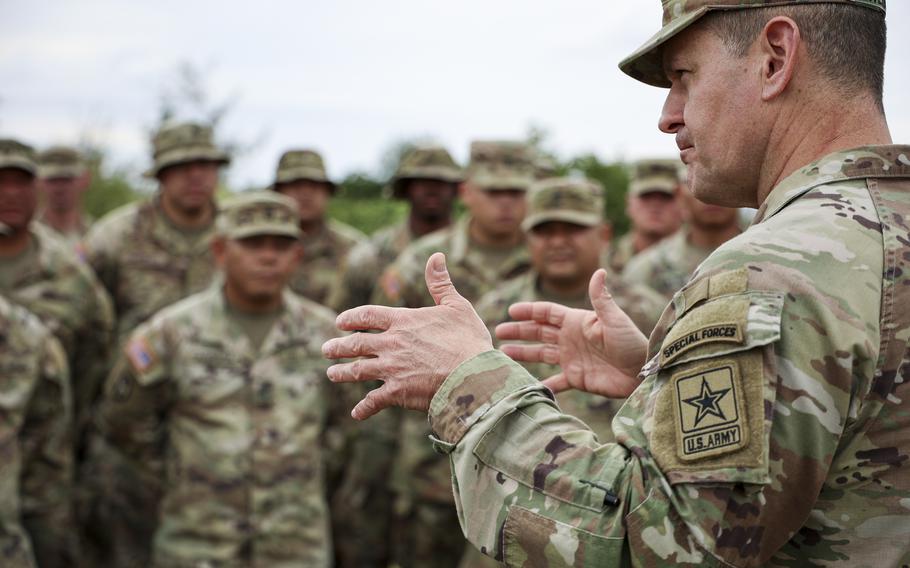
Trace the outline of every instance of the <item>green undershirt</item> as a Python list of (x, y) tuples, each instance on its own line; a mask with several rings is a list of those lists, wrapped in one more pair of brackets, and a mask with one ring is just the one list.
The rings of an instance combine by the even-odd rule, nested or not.
[(29, 238), (27, 247), (21, 252), (13, 256), (7, 257), (0, 257), (0, 291), (9, 292), (13, 290), (15, 285), (28, 270), (38, 262), (38, 250), (33, 238)]
[(226, 303), (226, 314), (229, 320), (244, 331), (254, 351), (258, 353), (270, 331), (283, 312), (283, 308), (264, 313), (252, 313), (239, 310)]

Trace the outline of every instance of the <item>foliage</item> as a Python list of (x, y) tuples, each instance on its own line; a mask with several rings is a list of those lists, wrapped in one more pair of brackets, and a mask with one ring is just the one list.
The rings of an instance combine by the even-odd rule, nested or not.
[(342, 197), (337, 197), (330, 202), (329, 214), (332, 218), (348, 224), (368, 234), (372, 233), (379, 229), (396, 223), (405, 217), (407, 210), (407, 204), (401, 201), (381, 198), (377, 199), (358, 199)]
[(95, 219), (99, 219), (111, 210), (136, 200), (141, 196), (133, 189), (129, 181), (128, 173), (122, 170), (106, 171), (103, 151), (97, 148), (84, 149), (91, 173), (91, 181), (83, 200), (84, 208), (88, 215)]

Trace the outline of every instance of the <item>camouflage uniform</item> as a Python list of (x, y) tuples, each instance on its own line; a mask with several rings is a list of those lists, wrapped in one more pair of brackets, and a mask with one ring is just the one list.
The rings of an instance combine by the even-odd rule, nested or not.
[(689, 242), (689, 231), (684, 228), (630, 260), (623, 272), (623, 278), (630, 283), (648, 286), (668, 299), (687, 282), (697, 268), (711, 253), (714, 249), (697, 247)]
[[(329, 306), (339, 313), (348, 309), (369, 303), (376, 284), (384, 270), (395, 261), (408, 245), (418, 237), (412, 233), (408, 219), (376, 232), (370, 239), (351, 250), (339, 277), (339, 284), (333, 292), (328, 302)], [(389, 185), (393, 198), (406, 199), (407, 182), (416, 179), (427, 179), (455, 183), (460, 183), (464, 179), (461, 170), (444, 148), (435, 146), (415, 148), (404, 157)]]
[[(295, 293), (321, 304), (327, 304), (331, 292), (337, 281), (339, 268), (344, 265), (350, 251), (357, 245), (366, 240), (366, 236), (355, 228), (332, 219), (326, 219), (317, 232), (312, 234), (305, 234), (302, 240), (304, 248), (304, 257), (290, 285)], [(334, 194), (337, 185), (327, 177), (323, 158), (313, 150), (291, 150), (284, 153), (280, 158), (272, 188), (278, 190), (278, 184), (304, 180), (327, 183)]]
[[(425, 420), (420, 414), (399, 412), (398, 449), (393, 467), (391, 486), (397, 495), (393, 560), (403, 567), (420, 566), (456, 566), (466, 544), (459, 530), (454, 508), (447, 462), (434, 453), (426, 442), (429, 431)], [(483, 249), (472, 245), (469, 233), (471, 218), (465, 217), (447, 229), (430, 234), (412, 243), (385, 272), (371, 303), (416, 308), (435, 304), (425, 287), (424, 272), (427, 259), (436, 251), (445, 252), (452, 279), (461, 294), (473, 302), (503, 281), (527, 272), (530, 268), (530, 260), (524, 242), (514, 248), (505, 261), (489, 262)], [(472, 146), (472, 159), (467, 174), (481, 188), (494, 189), (528, 188), (534, 180), (534, 165), (524, 146), (512, 143), (475, 142)]]
[[(632, 166), (628, 194), (629, 198), (647, 194), (660, 193), (673, 196), (680, 184), (679, 177), (679, 168), (682, 164), (677, 160), (652, 160), (639, 160)], [(608, 254), (607, 266), (617, 274), (623, 274), (626, 267), (632, 259), (643, 252), (635, 250), (633, 230), (614, 241)]]
[[(87, 166), (81, 154), (75, 149), (63, 146), (55, 146), (45, 150), (38, 155), (38, 176), (42, 178), (77, 178), (83, 176), (87, 171)], [(63, 239), (81, 254), (83, 252), (81, 242), (92, 223), (92, 219), (80, 211), (79, 224), (67, 230), (51, 226), (46, 217), (46, 213), (40, 217), (40, 221), (59, 233)]]
[[(22, 306), (39, 317), (60, 341), (66, 353), (73, 382), (74, 408), (77, 432), (75, 439), (80, 441), (83, 428), (88, 423), (90, 407), (97, 394), (106, 369), (107, 358), (114, 325), (111, 301), (91, 270), (80, 261), (56, 232), (34, 221), (30, 227), (30, 245), (20, 258), (0, 258), (0, 267), (15, 266), (15, 272), (9, 280), (0, 281), (0, 292), (13, 302)], [(36, 167), (32, 153), (25, 151), (26, 147), (0, 141), (0, 168), (12, 167), (34, 172)], [(30, 163), (31, 170), (23, 165)]]
[[(285, 290), (281, 312), (258, 352), (230, 314), (221, 286), (215, 286), (165, 309), (132, 334), (106, 386), (104, 402), (100, 410), (100, 426), (105, 437), (131, 459), (144, 465), (160, 463), (156, 456), (164, 456), (161, 470), (149, 472), (164, 479), (159, 526), (154, 539), (154, 565), (163, 567), (230, 566), (331, 566), (331, 541), (324, 483), (325, 452), (321, 441), (331, 409), (339, 402), (327, 396), (326, 361), (321, 354), (321, 344), (335, 335), (333, 312)], [(256, 193), (226, 204), (219, 223), (225, 237), (240, 238), (258, 234), (298, 234), (296, 206), (290, 199), (270, 193)]]
[[(181, 230), (173, 223), (162, 208), (160, 195), (147, 201), (128, 205), (112, 212), (94, 225), (85, 241), (86, 258), (112, 297), (117, 317), (116, 346), (122, 345), (130, 332), (161, 309), (208, 287), (213, 280), (215, 271), (210, 245), (215, 223), (196, 231)], [(148, 562), (150, 540), (155, 527), (154, 518), (159, 480), (145, 477), (97, 437), (90, 442), (90, 464), (83, 474), (86, 479), (96, 484), (93, 517), (84, 524), (91, 531), (105, 527), (88, 538), (97, 546), (97, 564), (116, 566), (142, 565)], [(153, 178), (167, 167), (200, 160), (228, 164), (229, 159), (226, 153), (214, 146), (212, 129), (197, 124), (185, 123), (162, 128), (153, 139), (154, 155), (153, 167), (145, 174)]]
[(58, 341), (34, 316), (0, 296), (0, 375), (3, 379), (0, 389), (0, 410), (3, 416), (0, 432), (3, 442), (3, 466), (0, 470), (0, 563), (10, 568), (33, 568), (39, 565), (53, 567), (75, 565), (75, 549), (72, 533), (71, 487), (73, 470), (72, 418), (66, 357)]

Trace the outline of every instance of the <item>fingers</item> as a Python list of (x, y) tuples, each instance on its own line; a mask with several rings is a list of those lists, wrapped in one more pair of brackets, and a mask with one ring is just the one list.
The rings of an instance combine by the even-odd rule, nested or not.
[(540, 362), (555, 365), (559, 365), (559, 351), (557, 347), (553, 345), (531, 345), (505, 344), (500, 348), (504, 353), (511, 358), (519, 362), (536, 363)]
[(323, 356), (328, 359), (347, 359), (361, 357), (367, 357), (377, 355), (381, 349), (385, 338), (380, 334), (356, 333), (343, 337), (331, 339), (324, 343), (322, 347)]
[(567, 378), (563, 373), (560, 373), (541, 381), (543, 384), (556, 394), (569, 390), (572, 388)]
[(495, 330), (496, 335), (499, 340), (513, 340), (538, 342), (556, 344), (558, 341), (559, 330), (555, 327), (527, 321), (521, 321), (519, 322), (508, 322), (498, 325)]
[(336, 320), (336, 326), (343, 331), (354, 331), (371, 330), (385, 331), (390, 327), (396, 312), (399, 308), (392, 308), (381, 306), (368, 305), (358, 307), (344, 312), (339, 315)]
[(510, 317), (517, 321), (528, 320), (555, 326), (561, 326), (569, 309), (562, 305), (550, 302), (520, 302), (510, 306), (509, 311)]
[(606, 287), (606, 278), (607, 274), (604, 269), (599, 269), (594, 273), (589, 284), (589, 294), (594, 310), (601, 321), (606, 321), (606, 316), (611, 310), (615, 308), (615, 303), (612, 295)]
[(427, 287), (434, 300), (436, 305), (452, 304), (454, 302), (466, 302), (466, 300), (458, 293), (453, 284), (447, 269), (444, 254), (437, 252), (432, 255), (428, 260), (425, 269), (425, 279)]
[(366, 358), (357, 360), (352, 362), (334, 365), (327, 370), (327, 376), (333, 382), (347, 383), (348, 382), (360, 382), (364, 381), (377, 380), (387, 375), (387, 369), (384, 369), (378, 358)]
[(350, 415), (356, 420), (364, 420), (376, 414), (380, 411), (392, 405), (391, 398), (387, 391), (387, 387), (385, 385), (371, 391), (355, 406)]

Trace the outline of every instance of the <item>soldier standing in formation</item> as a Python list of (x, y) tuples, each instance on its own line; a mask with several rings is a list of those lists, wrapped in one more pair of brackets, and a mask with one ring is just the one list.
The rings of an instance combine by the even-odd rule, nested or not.
[[(146, 174), (158, 180), (160, 189), (150, 200), (125, 206), (110, 213), (92, 227), (85, 242), (87, 260), (113, 298), (117, 317), (116, 350), (128, 334), (162, 308), (205, 288), (212, 282), (215, 272), (210, 247), (217, 211), (215, 196), (220, 168), (230, 163), (227, 153), (214, 145), (211, 128), (193, 122), (163, 126), (153, 139), (153, 166)], [(93, 533), (87, 537), (95, 544), (98, 564), (113, 566), (147, 565), (154, 531), (160, 479), (145, 478), (98, 438), (92, 445), (89, 470), (83, 476), (97, 484), (93, 520), (86, 527)]]
[[(433, 300), (419, 280), (425, 260), (436, 251), (445, 251), (451, 259), (454, 279), (475, 300), (501, 282), (530, 270), (530, 262), (521, 225), (526, 209), (526, 192), (534, 180), (534, 157), (525, 145), (515, 142), (474, 142), (471, 146), (471, 161), (460, 194), (470, 214), (446, 229), (426, 236), (412, 243), (384, 274), (374, 297), (375, 303), (413, 308), (433, 305)], [(393, 561), (404, 568), (429, 565), (456, 566), (465, 546), (454, 507), (447, 461), (426, 445), (427, 421), (415, 413), (404, 413), (397, 418), (399, 423), (391, 486), (396, 499), (392, 543)]]
[(664, 27), (620, 66), (639, 81), (669, 89), (659, 124), (662, 131), (676, 135), (693, 193), (705, 202), (732, 207), (760, 207), (752, 227), (716, 250), (672, 301), (648, 342), (603, 289), (604, 272), (597, 272), (590, 285), (594, 312), (536, 303), (513, 306), (516, 322), (499, 327), (499, 338), (543, 341), (506, 352), (528, 361), (559, 361), (565, 373), (547, 385), (559, 391), (571, 386), (614, 397), (630, 396), (612, 423), (618, 443), (602, 444), (554, 405), (552, 392), (492, 345), (487, 330), (452, 285), (442, 255), (431, 256), (425, 275), (438, 307), (408, 311), (374, 306), (358, 308), (339, 316), (341, 329), (386, 331), (332, 340), (323, 348), (328, 357), (374, 356), (361, 362), (330, 367), (333, 381), (385, 379), (353, 412), (362, 419), (392, 404), (429, 411), (436, 447), (450, 456), (460, 515), (468, 537), (481, 551), (514, 565), (566, 566), (764, 565), (902, 565), (910, 563), (910, 537), (905, 519), (910, 489), (905, 463), (910, 455), (910, 308), (910, 147), (892, 145), (882, 105), (886, 7), (882, 0), (751, 2), (732, 0), (704, 2), (664, 1)]
[(77, 557), (71, 531), (73, 523), (69, 490), (73, 480), (73, 441), (69, 378), (65, 355), (60, 344), (36, 317), (0, 296), (0, 375), (3, 379), (0, 409), (4, 417), (0, 432), (5, 447), (0, 502), (0, 560), (5, 568), (62, 567), (76, 566)]
[(682, 218), (677, 196), (680, 185), (678, 172), (681, 162), (670, 160), (642, 160), (633, 165), (626, 205), (626, 214), (631, 224), (630, 231), (615, 241), (610, 250), (606, 266), (614, 273), (621, 274), (631, 259), (673, 234), (680, 228)]
[(91, 223), (91, 219), (83, 212), (82, 199), (91, 181), (91, 174), (83, 157), (77, 150), (63, 146), (55, 146), (45, 150), (38, 155), (38, 183), (43, 200), (40, 221), (56, 231), (67, 241), (75, 247), (79, 246)]
[[(70, 392), (73, 422), (69, 425), (78, 467), (83, 459), (92, 408), (107, 370), (108, 357), (114, 329), (114, 317), (110, 298), (91, 270), (77, 257), (70, 244), (62, 240), (56, 232), (33, 220), (37, 209), (36, 156), (31, 148), (13, 140), (2, 140), (0, 144), (0, 222), (5, 228), (5, 234), (0, 235), (0, 291), (9, 301), (22, 306), (40, 318), (61, 343), (66, 354), (72, 388)], [(68, 486), (50, 490), (68, 503), (77, 497)], [(70, 528), (61, 526), (56, 529), (63, 534), (75, 534)], [(55, 533), (49, 533), (47, 538), (55, 538)]]
[(321, 304), (326, 304), (336, 280), (339, 267), (343, 266), (349, 252), (366, 238), (359, 230), (327, 217), (327, 210), (331, 198), (337, 190), (337, 185), (328, 178), (322, 156), (313, 150), (291, 150), (284, 153), (279, 161), (272, 189), (293, 199), (298, 205), (304, 257), (290, 285), (294, 292)]
[(228, 565), (286, 567), (331, 566), (331, 539), (324, 483), (325, 456), (321, 441), (332, 407), (340, 407), (346, 420), (347, 409), (333, 403), (327, 391), (326, 366), (318, 347), (334, 333), (332, 311), (291, 293), (287, 286), (301, 258), (297, 206), (291, 199), (269, 192), (254, 192), (234, 197), (222, 210), (212, 251), (225, 280), (164, 310), (131, 334), (122, 358), (109, 379), (98, 417), (103, 436), (142, 467), (162, 466), (148, 473), (163, 478), (160, 518), (154, 540), (153, 565), (163, 567)]
[[(609, 243), (608, 238), (609, 229), (604, 220), (604, 199), (602, 186), (593, 181), (564, 178), (554, 178), (534, 184), (528, 194), (528, 214), (523, 223), (532, 265), (530, 272), (502, 284), (482, 297), (477, 304), (477, 313), (492, 332), (498, 324), (511, 321), (508, 311), (511, 304), (534, 301), (551, 302), (574, 308), (591, 309), (588, 286), (591, 276), (602, 266)], [(608, 272), (606, 283), (614, 299), (643, 333), (650, 333), (666, 304), (665, 300), (646, 286), (628, 285), (612, 272)], [(614, 440), (610, 424), (621, 402), (577, 391), (560, 393), (558, 401), (564, 411), (584, 421), (597, 434), (601, 443)], [(544, 379), (561, 372), (557, 366), (545, 363), (525, 365), (532, 375)]]
[(369, 303), (376, 284), (385, 268), (393, 263), (410, 243), (430, 233), (449, 227), (452, 222), (453, 207), (458, 193), (458, 186), (463, 180), (463, 173), (445, 148), (434, 146), (414, 148), (403, 157), (394, 176), (389, 184), (393, 198), (407, 201), (410, 207), (407, 218), (395, 225), (376, 231), (369, 240), (353, 248), (339, 276), (339, 284), (327, 303), (334, 310), (341, 311)]
[(690, 279), (698, 267), (715, 249), (741, 232), (738, 209), (700, 202), (689, 190), (679, 186), (679, 194), (685, 225), (673, 235), (630, 260), (623, 273), (623, 278), (630, 283), (646, 285), (669, 299)]

